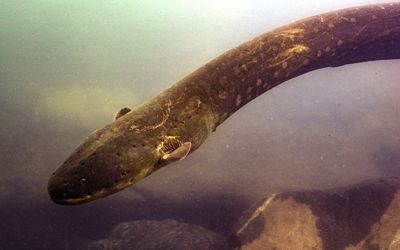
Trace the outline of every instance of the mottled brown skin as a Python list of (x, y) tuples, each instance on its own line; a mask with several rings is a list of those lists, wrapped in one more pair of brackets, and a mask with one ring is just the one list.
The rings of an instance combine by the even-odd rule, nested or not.
[(191, 145), (190, 152), (196, 150), (215, 129), (221, 123), (233, 113), (248, 102), (270, 89), (287, 80), (316, 69), (366, 61), (400, 58), (400, 3), (345, 9), (315, 16), (284, 26), (266, 33), (223, 54), (191, 74), (143, 105), (127, 113), (121, 111), (117, 120), (89, 136), (53, 174), (49, 181), (48, 190), (53, 201), (62, 204), (77, 204), (90, 201), (113, 193), (133, 184), (170, 162), (166, 160), (169, 153), (183, 145)]

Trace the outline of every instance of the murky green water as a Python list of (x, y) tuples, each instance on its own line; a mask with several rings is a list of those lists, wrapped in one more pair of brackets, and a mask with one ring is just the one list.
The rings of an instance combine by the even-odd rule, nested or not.
[(400, 61), (374, 62), (316, 71), (292, 80), (258, 98), (238, 112), (221, 126), (200, 149), (186, 159), (159, 171), (134, 187), (102, 200), (80, 206), (70, 207), (54, 205), (48, 197), (46, 187), (48, 178), (52, 172), (87, 134), (109, 122), (121, 107), (138, 105), (228, 49), (270, 29), (309, 15), (344, 7), (386, 1), (281, 1), (277, 3), (258, 1), (187, 1), (183, 0), (157, 1), (14, 1), (2, 0), (0, 4), (0, 197), (0, 249), (77, 249), (96, 239), (102, 238), (119, 222), (142, 219), (170, 219), (200, 225), (226, 236), (239, 215), (254, 202), (273, 192), (302, 189), (334, 187), (356, 183), (370, 178), (399, 176), (400, 150), (399, 81)]

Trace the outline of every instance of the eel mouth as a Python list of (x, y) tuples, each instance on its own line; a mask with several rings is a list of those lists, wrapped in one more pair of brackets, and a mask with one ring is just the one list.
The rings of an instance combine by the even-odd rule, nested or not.
[(87, 180), (85, 183), (87, 189), (81, 188), (75, 189), (76, 185), (72, 185), (68, 182), (62, 181), (63, 179), (56, 176), (51, 177), (48, 184), (48, 192), (50, 197), (52, 201), (58, 204), (65, 205), (76, 205), (96, 200), (110, 195), (120, 191), (128, 187), (133, 185), (148, 175), (152, 172), (157, 170), (153, 167), (141, 170), (137, 175), (114, 181), (112, 186), (104, 186), (100, 188), (88, 189)]
[(52, 201), (58, 204), (63, 205), (77, 205), (90, 202), (110, 195), (114, 193), (118, 192), (127, 187), (127, 185), (121, 185), (110, 188), (103, 188), (98, 191), (97, 191), (92, 194), (88, 194), (81, 196), (72, 197), (68, 197), (69, 195), (68, 191), (66, 190), (63, 191), (50, 188), (49, 188), (48, 192)]
[(88, 195), (86, 196), (81, 198), (65, 199), (52, 199), (55, 203), (63, 205), (76, 205), (92, 201), (101, 197), (96, 197)]

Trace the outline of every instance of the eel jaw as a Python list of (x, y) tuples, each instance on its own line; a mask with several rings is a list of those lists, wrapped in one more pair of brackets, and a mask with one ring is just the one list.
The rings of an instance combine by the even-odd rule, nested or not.
[(64, 181), (60, 185), (60, 180), (56, 177), (52, 177), (49, 181), (47, 189), (48, 189), (48, 193), (52, 201), (57, 204), (66, 205), (75, 205), (84, 203), (92, 201), (109, 195), (113, 193), (117, 192), (122, 189), (122, 187), (116, 186), (108, 188), (102, 188), (93, 192), (87, 192), (89, 191), (83, 192), (75, 192), (70, 190), (71, 186)]
[(86, 203), (108, 196), (121, 190), (127, 187), (128, 186), (122, 187), (118, 187), (117, 185), (117, 187), (110, 189), (105, 189), (105, 188), (98, 191), (93, 194), (80, 197), (76, 198), (70, 198), (64, 199), (60, 198), (49, 190), (50, 198), (51, 196), (52, 201), (58, 204), (65, 205), (76, 205)]
[(75, 205), (84, 203), (92, 201), (96, 199), (98, 199), (92, 196), (88, 195), (87, 196), (82, 198), (68, 199), (60, 200), (59, 198), (58, 200), (52, 199), (55, 203), (63, 205)]

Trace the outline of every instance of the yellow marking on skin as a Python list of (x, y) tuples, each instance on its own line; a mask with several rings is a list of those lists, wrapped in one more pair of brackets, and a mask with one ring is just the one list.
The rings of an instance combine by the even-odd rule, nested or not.
[(368, 27), (369, 23), (368, 23), (365, 25), (360, 29), (358, 31), (353, 37), (352, 39), (355, 39)]
[(196, 102), (197, 106), (197, 108), (199, 108), (202, 102), (201, 103), (201, 99), (196, 99), (197, 104)]
[[(258, 54), (263, 58), (266, 56), (264, 55), (268, 53), (275, 48), (277, 49), (276, 46), (265, 46), (265, 42), (262, 41), (257, 44), (252, 51), (253, 54)], [(259, 60), (257, 58), (253, 58), (252, 62), (255, 63)], [(265, 47), (267, 48), (264, 48)]]
[(237, 108), (240, 104), (242, 100), (241, 99), (241, 95), (239, 95), (241, 94), (237, 95), (236, 100), (236, 106)]
[(282, 64), (283, 67), (283, 63), (292, 58), (295, 54), (299, 54), (308, 52), (310, 48), (301, 44), (297, 44), (292, 47), (284, 51), (279, 54), (274, 58), (271, 60), (276, 60), (278, 61), (274, 63), (269, 66), (270, 67), (274, 67), (281, 64)]
[(342, 19), (346, 21), (348, 21), (350, 19), (346, 17), (340, 17), (340, 19)]
[(227, 93), (224, 91), (223, 91), (219, 93), (218, 96), (220, 99), (226, 99), (227, 97)]
[(388, 249), (390, 250), (394, 249), (393, 250), (397, 249), (398, 246), (400, 246), (400, 230), (397, 230), (397, 231), (394, 237), (392, 242), (390, 244)]
[(256, 84), (257, 88), (258, 87), (261, 85), (262, 81), (261, 79), (257, 79)]
[(288, 38), (292, 40), (293, 40), (297, 37), (298, 37), (302, 38), (304, 33), (304, 29), (298, 28), (292, 28), (294, 29), (290, 29), (282, 31), (274, 36), (277, 37), (279, 36), (283, 37)]
[(161, 152), (161, 148), (162, 149), (164, 145), (164, 141), (162, 141), (157, 145), (156, 150), (156, 151)]
[(148, 126), (146, 126), (142, 129), (140, 130), (144, 130), (146, 131), (150, 130), (154, 130), (158, 128), (163, 126), (166, 121), (168, 120), (170, 113), (168, 112), (166, 112), (165, 116), (163, 113), (163, 118), (161, 122), (157, 124)]
[(299, 53), (308, 52), (309, 50), (309, 48), (303, 45), (299, 44), (296, 45), (289, 49), (284, 52), (283, 52), (276, 57), (280, 57), (282, 56), (286, 57), (291, 54), (294, 53)]
[(222, 76), (224, 77), (220, 78), (219, 83), (222, 85), (226, 85), (228, 81), (227, 80), (227, 76)]
[(257, 44), (256, 48), (259, 49), (263, 49), (263, 48), (265, 44), (263, 41), (261, 41), (258, 43)]
[(178, 139), (179, 137), (180, 136), (175, 136), (167, 135), (163, 137), (165, 138), (163, 139)]
[(136, 132), (140, 132), (139, 126), (138, 126), (134, 124), (130, 126), (130, 130), (134, 130)]
[(162, 110), (163, 117), (160, 123), (153, 125), (145, 126), (142, 128), (141, 128), (137, 125), (133, 125), (129, 128), (137, 133), (144, 131), (154, 130), (158, 128), (163, 126), (164, 124), (169, 118), (171, 110), (172, 103), (170, 98), (166, 104), (167, 110)]

